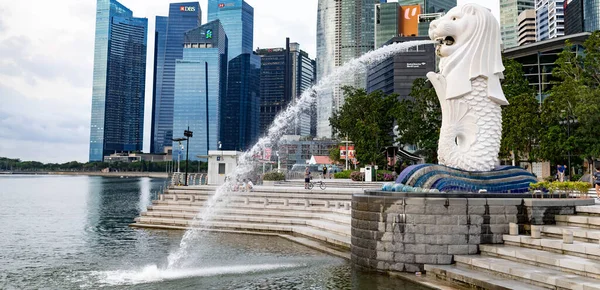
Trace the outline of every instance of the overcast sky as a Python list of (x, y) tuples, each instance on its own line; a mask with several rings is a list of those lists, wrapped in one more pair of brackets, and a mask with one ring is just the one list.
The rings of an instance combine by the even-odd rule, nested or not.
[[(91, 103), (95, 17), (96, 0), (34, 0), (30, 1), (0, 0), (0, 156), (45, 162), (88, 161), (90, 113)], [(296, 42), (314, 58), (316, 49), (316, 22), (317, 0), (247, 0), (255, 9), (255, 20), (254, 47), (281, 47), (285, 45), (285, 36)], [(132, 10), (135, 17), (147, 17), (149, 21), (149, 32), (154, 31), (155, 15), (168, 15), (168, 3), (178, 1), (160, 0), (121, 0), (120, 2)], [(153, 49), (149, 49), (146, 92), (145, 152), (149, 151), (149, 145)], [(499, 0), (482, 0), (462, 1), (458, 4), (473, 2), (479, 3), (492, 9), (498, 19)], [(207, 14), (207, 0), (201, 0), (201, 5), (204, 24)], [(148, 33), (148, 48), (154, 47), (153, 33)]]

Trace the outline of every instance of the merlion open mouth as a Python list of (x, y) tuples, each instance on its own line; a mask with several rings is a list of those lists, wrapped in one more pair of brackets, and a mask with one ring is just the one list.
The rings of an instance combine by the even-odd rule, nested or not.
[(448, 36), (444, 37), (439, 37), (435, 39), (440, 45), (445, 45), (450, 46), (454, 44), (455, 43), (455, 39), (451, 36)]

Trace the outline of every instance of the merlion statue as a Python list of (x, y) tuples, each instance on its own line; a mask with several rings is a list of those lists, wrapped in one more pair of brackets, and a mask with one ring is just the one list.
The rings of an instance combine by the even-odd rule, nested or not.
[(432, 22), (429, 29), (430, 39), (438, 41), (436, 52), (440, 58), (439, 73), (430, 72), (426, 75), (433, 85), (441, 104), (442, 120), (438, 150), (438, 160), (441, 165), (469, 171), (490, 171), (496, 166), (500, 146), (502, 127), (501, 105), (508, 105), (499, 80), (503, 78), (504, 67), (501, 58), (501, 40), (499, 23), (488, 9), (476, 4), (467, 4), (452, 9), (442, 17)]

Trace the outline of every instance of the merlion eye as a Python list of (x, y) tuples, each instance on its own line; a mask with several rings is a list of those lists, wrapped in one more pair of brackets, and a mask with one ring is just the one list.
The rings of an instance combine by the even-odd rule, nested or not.
[(457, 17), (452, 17), (453, 22), (455, 20), (457, 20)]

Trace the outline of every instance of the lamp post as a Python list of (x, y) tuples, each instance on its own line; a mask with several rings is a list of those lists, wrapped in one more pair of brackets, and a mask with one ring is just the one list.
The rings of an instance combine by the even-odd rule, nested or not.
[(180, 170), (180, 164), (181, 150), (183, 150), (183, 144), (182, 146), (181, 142), (187, 139), (185, 138), (175, 138), (171, 140), (179, 143), (177, 152), (178, 154), (178, 162), (177, 171), (179, 174)]
[(188, 125), (188, 129), (184, 131), (184, 135), (186, 138), (187, 142), (186, 147), (187, 145), (186, 152), (186, 162), (185, 181), (185, 186), (187, 186), (188, 180), (188, 168), (189, 144), (189, 140), (192, 136), (193, 138), (193, 132), (189, 130), (189, 126)]
[(349, 143), (353, 143), (353, 142), (348, 140), (348, 134), (345, 141), (342, 141), (342, 143), (345, 143), (345, 164), (345, 170), (348, 170), (348, 166), (349, 154), (348, 156), (349, 148)]

